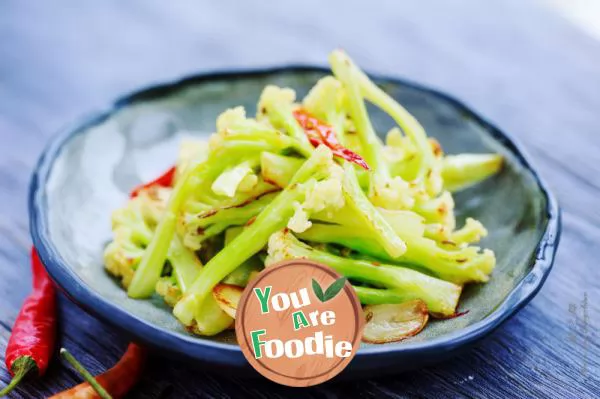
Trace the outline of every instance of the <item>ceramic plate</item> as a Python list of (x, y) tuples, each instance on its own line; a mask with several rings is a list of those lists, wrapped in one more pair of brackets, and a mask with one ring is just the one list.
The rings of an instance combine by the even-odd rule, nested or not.
[[(190, 336), (176, 321), (160, 298), (139, 301), (131, 299), (103, 269), (102, 251), (110, 237), (110, 213), (127, 200), (130, 189), (141, 182), (149, 181), (175, 162), (179, 140), (185, 136), (207, 137), (214, 129), (216, 116), (228, 107), (242, 105), (253, 115), (261, 89), (268, 84), (293, 87), (301, 97), (327, 70), (309, 67), (285, 67), (266, 70), (206, 74), (143, 90), (118, 101), (108, 110), (88, 118), (56, 136), (41, 157), (31, 184), (29, 203), (33, 241), (51, 276), (72, 300), (91, 313), (123, 330), (126, 334), (173, 357), (186, 359), (200, 364), (233, 368), (241, 373), (248, 372), (250, 368), (231, 333), (212, 338)], [(467, 214), (481, 220), (490, 232), (481, 245), (495, 250), (498, 263), (489, 283), (466, 287), (459, 309), (469, 311), (466, 315), (448, 320), (430, 322), (425, 330), (412, 339), (399, 343), (362, 347), (344, 374), (366, 376), (388, 370), (398, 372), (447, 358), (489, 333), (528, 302), (538, 291), (550, 271), (559, 237), (560, 217), (557, 203), (514, 142), (459, 101), (439, 92), (397, 79), (377, 78), (377, 82), (417, 117), (430, 135), (440, 141), (446, 153), (473, 152), (496, 152), (506, 156), (506, 164), (501, 173), (485, 182), (455, 195), (459, 224)], [(386, 132), (391, 126), (391, 119), (372, 109), (372, 119), (377, 131)]]

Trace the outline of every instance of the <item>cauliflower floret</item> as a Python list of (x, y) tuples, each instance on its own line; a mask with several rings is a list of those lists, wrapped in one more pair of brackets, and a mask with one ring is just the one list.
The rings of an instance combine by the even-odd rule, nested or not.
[(293, 147), (297, 152), (306, 157), (310, 156), (314, 149), (301, 126), (296, 120), (294, 116), (294, 111), (297, 106), (294, 102), (296, 98), (296, 93), (292, 89), (273, 86), (269, 85), (263, 90), (257, 106), (257, 115), (256, 119), (261, 123), (266, 124), (280, 133), (285, 135), (290, 147)]
[(223, 112), (217, 117), (216, 124), (217, 132), (211, 135), (209, 142), (209, 150), (213, 151), (219, 147), (223, 141), (225, 136), (232, 127), (244, 123), (246, 120), (246, 113), (244, 107), (240, 106), (228, 109)]
[(430, 166), (430, 170), (427, 177), (426, 184), (426, 188), (430, 194), (437, 195), (442, 192), (443, 188), (443, 180), (442, 176), (443, 164), (444, 153), (441, 145), (436, 139), (432, 138), (428, 138), (429, 144), (430, 144), (433, 156), (433, 160)]
[(379, 176), (374, 176), (371, 187), (369, 198), (373, 204), (382, 208), (395, 210), (410, 209), (415, 205), (415, 193), (410, 184), (398, 176), (387, 179), (382, 178)]
[(140, 205), (142, 210), (142, 214), (147, 223), (152, 226), (158, 223), (166, 208), (168, 200), (173, 188), (157, 186), (152, 186), (145, 190), (137, 197), (140, 201)]
[(244, 107), (239, 106), (234, 108), (228, 109), (221, 113), (218, 117), (216, 123), (217, 132), (210, 137), (209, 144), (210, 151), (215, 150), (222, 144), (224, 140), (232, 138), (239, 135), (254, 136), (245, 138), (252, 140), (260, 140), (261, 136), (257, 135), (260, 132), (274, 133), (272, 127), (267, 123), (253, 119), (247, 118)]
[(131, 230), (125, 227), (115, 230), (113, 240), (106, 248), (104, 252), (104, 259), (105, 269), (113, 276), (121, 280), (123, 287), (128, 288), (133, 278), (134, 274), (143, 254), (144, 249), (134, 243)]
[(394, 175), (400, 174), (403, 170), (404, 162), (409, 161), (418, 155), (417, 151), (414, 145), (407, 137), (403, 136), (399, 128), (394, 127), (386, 134), (386, 144), (383, 149), (383, 153), (390, 165), (391, 170)]
[(425, 236), (436, 241), (449, 248), (463, 248), (471, 244), (478, 242), (483, 238), (486, 237), (488, 233), (482, 223), (475, 219), (471, 218), (467, 218), (463, 227), (456, 230), (450, 229), (454, 225), (449, 226), (439, 223), (426, 224), (426, 229)]
[(309, 113), (322, 120), (327, 120), (331, 122), (332, 117), (339, 114), (345, 116), (342, 110), (344, 99), (344, 94), (342, 85), (338, 80), (331, 76), (326, 76), (318, 81), (314, 87), (309, 92), (303, 100), (303, 106)]
[(130, 199), (124, 207), (113, 212), (112, 218), (113, 240), (106, 248), (104, 254), (105, 269), (114, 276), (121, 279), (122, 285), (127, 288), (143, 255), (145, 247), (150, 242), (153, 232), (165, 208), (171, 189), (157, 186), (153, 186), (139, 192), (135, 198)]
[(289, 220), (287, 226), (289, 229), (295, 232), (301, 232), (305, 231), (310, 228), (312, 224), (309, 220), (309, 215), (300, 203), (296, 202), (294, 204), (295, 211), (293, 215)]
[(176, 164), (175, 181), (182, 177), (188, 168), (193, 167), (200, 163), (204, 162), (208, 158), (209, 147), (208, 142), (203, 140), (188, 138), (182, 140), (179, 148), (179, 152)]
[(423, 201), (417, 201), (412, 210), (424, 217), (427, 222), (432, 223), (438, 223), (443, 225), (450, 232), (454, 231), (456, 222), (454, 212), (455, 203), (452, 196), (448, 191), (444, 191), (439, 197)]
[(472, 218), (467, 218), (463, 227), (459, 230), (455, 230), (451, 235), (451, 241), (457, 244), (465, 244), (474, 243), (479, 241), (488, 234), (487, 230), (480, 221)]
[(216, 194), (232, 198), (235, 194), (245, 177), (253, 173), (252, 163), (247, 161), (228, 169), (219, 175), (219, 176), (213, 183), (211, 187), (212, 191)]
[(312, 213), (330, 210), (331, 211), (340, 209), (344, 206), (345, 202), (341, 178), (329, 178), (315, 184), (307, 190), (306, 198), (303, 204), (304, 209)]
[[(105, 269), (112, 275), (121, 280), (122, 285), (128, 289), (145, 252), (153, 237), (156, 228), (165, 211), (172, 189), (156, 186), (152, 186), (139, 192), (137, 196), (130, 199), (124, 207), (115, 211), (113, 215), (113, 241), (109, 243), (104, 252)], [(174, 306), (177, 297), (175, 289), (180, 291), (189, 285), (195, 278), (202, 265), (194, 252), (182, 244), (179, 238), (176, 234), (171, 240), (168, 251), (167, 258), (162, 270), (165, 277), (159, 281), (155, 288), (170, 306)]]
[(161, 296), (164, 300), (170, 307), (174, 307), (177, 302), (178, 302), (182, 295), (181, 291), (173, 277), (163, 277), (157, 282), (156, 289), (157, 294)]
[(289, 88), (282, 88), (272, 85), (268, 85), (263, 89), (257, 107), (257, 119), (261, 120), (265, 115), (272, 111), (274, 107), (291, 106), (296, 101), (296, 94), (294, 90)]
[(328, 168), (328, 178), (317, 182), (313, 180), (306, 183), (306, 192), (303, 204), (294, 203), (295, 212), (287, 225), (289, 229), (295, 232), (300, 233), (310, 228), (312, 224), (309, 220), (310, 215), (317, 213), (332, 213), (344, 207), (345, 201), (343, 186), (343, 169), (338, 165), (330, 161)]
[(241, 106), (237, 106), (226, 110), (219, 115), (216, 121), (217, 132), (222, 133), (226, 133), (230, 127), (243, 123), (247, 121), (245, 109)]
[(279, 231), (272, 234), (268, 240), (267, 251), (268, 256), (265, 259), (265, 267), (268, 267), (274, 264), (294, 257), (288, 253), (289, 241), (286, 236), (287, 234), (281, 231)]

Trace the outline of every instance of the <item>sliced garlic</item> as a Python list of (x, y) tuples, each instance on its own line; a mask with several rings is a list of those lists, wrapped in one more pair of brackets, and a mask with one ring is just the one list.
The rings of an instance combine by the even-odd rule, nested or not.
[(366, 320), (366, 324), (363, 333), (363, 341), (377, 344), (401, 341), (418, 333), (425, 327), (429, 316), (427, 307), (424, 301), (419, 299), (397, 304), (390, 304), (372, 305), (364, 307), (364, 313)]

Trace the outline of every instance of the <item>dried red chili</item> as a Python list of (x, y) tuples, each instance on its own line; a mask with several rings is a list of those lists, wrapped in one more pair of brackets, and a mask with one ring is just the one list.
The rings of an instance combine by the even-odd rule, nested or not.
[(313, 116), (307, 111), (303, 109), (296, 109), (293, 114), (295, 118), (304, 130), (311, 144), (315, 147), (321, 144), (323, 144), (330, 148), (335, 156), (342, 158), (350, 162), (352, 162), (368, 170), (370, 169), (365, 160), (359, 155), (341, 145), (338, 140), (335, 132), (332, 127)]
[(137, 196), (139, 192), (143, 190), (152, 186), (157, 185), (164, 187), (169, 187), (173, 185), (174, 176), (175, 176), (176, 167), (173, 166), (157, 178), (147, 183), (139, 185), (133, 189), (130, 195), (132, 198)]
[[(139, 380), (142, 374), (146, 356), (146, 350), (142, 347), (134, 343), (130, 343), (125, 353), (119, 361), (110, 369), (95, 378), (98, 383), (115, 399), (124, 397)], [(89, 383), (85, 382), (51, 397), (50, 399), (89, 398), (99, 398), (99, 395)]]
[(25, 376), (33, 372), (40, 376), (44, 374), (53, 353), (56, 333), (56, 298), (54, 286), (34, 248), (31, 249), (31, 262), (33, 281), (33, 291), (26, 299), (14, 324), (6, 350), (6, 365), (13, 378), (9, 385), (0, 392), (0, 397), (12, 391)]

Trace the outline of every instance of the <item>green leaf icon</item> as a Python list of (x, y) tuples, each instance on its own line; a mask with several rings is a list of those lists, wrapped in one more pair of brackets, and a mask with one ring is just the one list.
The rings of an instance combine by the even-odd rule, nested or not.
[(346, 280), (345, 276), (340, 278), (338, 279), (333, 283), (331, 285), (325, 292), (324, 297), (324, 302), (334, 298), (343, 288), (345, 284)]
[(322, 302), (326, 302), (336, 297), (338, 293), (342, 290), (346, 282), (346, 277), (342, 277), (338, 279), (327, 288), (325, 292), (323, 292), (322, 288), (316, 280), (312, 278), (312, 287), (314, 292), (318, 299)]
[(318, 282), (313, 278), (312, 281), (312, 287), (313, 291), (317, 297), (321, 302), (325, 302), (324, 298), (324, 294), (322, 289)]

